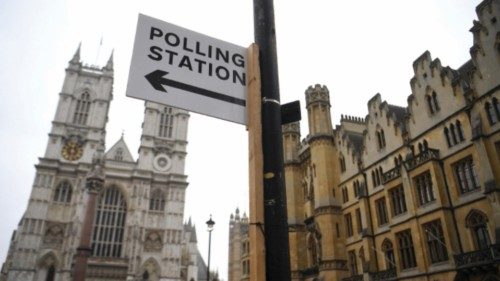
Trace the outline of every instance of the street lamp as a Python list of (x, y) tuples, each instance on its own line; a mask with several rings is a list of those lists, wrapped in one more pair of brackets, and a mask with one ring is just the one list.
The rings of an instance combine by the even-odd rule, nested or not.
[(210, 259), (211, 241), (211, 233), (213, 229), (215, 223), (212, 219), (212, 215), (210, 215), (210, 219), (206, 222), (207, 226), (207, 229), (209, 233), (209, 237), (208, 254), (207, 272), (207, 281), (209, 281), (210, 271)]

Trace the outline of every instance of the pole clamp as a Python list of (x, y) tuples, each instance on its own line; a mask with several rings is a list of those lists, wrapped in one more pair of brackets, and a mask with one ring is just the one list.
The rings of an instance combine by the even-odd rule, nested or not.
[(267, 103), (269, 102), (274, 103), (278, 105), (281, 105), (279, 101), (275, 99), (272, 99), (264, 97), (262, 99), (263, 103)]

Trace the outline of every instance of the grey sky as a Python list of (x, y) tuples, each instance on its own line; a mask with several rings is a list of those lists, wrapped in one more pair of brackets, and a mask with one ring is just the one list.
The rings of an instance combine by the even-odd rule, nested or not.
[[(0, 146), (4, 148), (0, 162), (0, 200), (2, 225), (0, 229), (0, 262), (4, 261), (11, 235), (26, 207), (38, 157), (43, 156), (64, 76), (64, 70), (81, 40), (82, 59), (85, 63), (103, 65), (109, 57), (111, 50), (115, 49), (115, 72), (114, 95), (107, 127), (107, 148), (114, 144), (125, 130), (125, 139), (132, 153), (137, 154), (143, 116), (143, 102), (124, 97), (137, 16), (138, 12), (214, 37), (246, 47), (253, 41), (252, 0), (115, 1), (5, 0), (0, 2), (0, 128), (2, 135)], [(318, 83), (327, 85), (330, 91), (332, 106), (332, 120), (337, 124), (341, 114), (365, 117), (367, 101), (377, 93), (390, 103), (406, 106), (406, 99), (410, 93), (409, 81), (413, 75), (412, 62), (426, 50), (430, 51), (433, 58), (439, 57), (442, 63), (456, 69), (469, 59), (469, 49), (472, 45), (472, 36), (468, 30), (472, 25), (478, 0), (352, 1), (314, 0), (309, 1), (275, 0), (281, 96), (283, 103), (299, 99), (305, 116), (304, 90), (310, 85)], [(190, 215), (198, 228), (199, 249), (206, 257), (208, 237), (204, 224), (211, 212), (216, 223), (213, 236), (211, 268), (217, 268), (225, 279), (227, 272), (227, 243), (229, 214), (238, 206), (244, 211), (248, 209), (247, 166), (247, 133), (243, 126), (191, 113), (187, 162), (188, 186), (185, 221)], [(304, 138), (307, 133), (307, 121), (303, 120), (301, 129)], [(98, 53), (101, 36), (104, 43)]]

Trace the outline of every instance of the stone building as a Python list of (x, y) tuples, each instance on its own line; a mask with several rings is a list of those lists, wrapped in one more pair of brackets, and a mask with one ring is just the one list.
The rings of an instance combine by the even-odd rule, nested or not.
[[(86, 226), (89, 231), (90, 243), (87, 272), (87, 280), (198, 280), (196, 235), (193, 225), (183, 223), (185, 192), (188, 185), (184, 169), (187, 141), (187, 129), (189, 114), (185, 111), (149, 102), (145, 103), (140, 146), (138, 150), (138, 159), (134, 159), (122, 137), (105, 152), (106, 125), (113, 91), (113, 54), (103, 68), (81, 64), (80, 46), (69, 63), (49, 137), (45, 154), (35, 166), (36, 174), (27, 208), (12, 238), (6, 261), (2, 268), (1, 280), (18, 281), (56, 281), (72, 280), (77, 252), (81, 249), (82, 233)], [(94, 210), (87, 204), (92, 196), (92, 189), (88, 182), (93, 163), (101, 163), (104, 182), (97, 191)], [(95, 219), (84, 224), (86, 214), (93, 214)]]
[(228, 277), (228, 281), (240, 281), (249, 280), (249, 247), (248, 224), (249, 222), (246, 213), (243, 213), (242, 217), (240, 217), (240, 212), (237, 207), (235, 214), (231, 214), (229, 225), (229, 234)]
[(500, 252), (500, 0), (484, 0), (476, 9), (478, 19), (472, 25), (473, 45), (470, 49), (470, 59), (457, 69), (444, 66), (426, 51), (413, 62), (414, 75), (410, 81), (412, 92), (405, 107), (389, 104), (378, 94), (368, 101), (368, 113), (366, 117), (341, 116), (340, 125), (333, 127), (330, 115), (330, 93), (326, 86), (309, 87), (305, 92), (309, 134), (302, 139), (298, 122), (283, 126), (283, 138), (292, 280), (423, 280), (499, 280)]

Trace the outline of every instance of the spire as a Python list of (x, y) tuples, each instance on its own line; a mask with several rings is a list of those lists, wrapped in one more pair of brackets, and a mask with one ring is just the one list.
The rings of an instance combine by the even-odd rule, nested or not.
[(70, 62), (70, 63), (74, 64), (78, 64), (80, 61), (80, 54), (81, 46), (81, 42), (80, 42), (76, 51), (73, 57)]
[(109, 70), (113, 70), (113, 61), (114, 49), (113, 49), (106, 65), (105, 68)]

